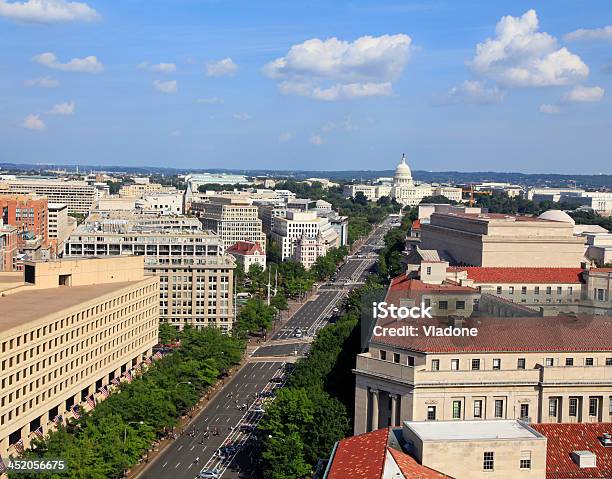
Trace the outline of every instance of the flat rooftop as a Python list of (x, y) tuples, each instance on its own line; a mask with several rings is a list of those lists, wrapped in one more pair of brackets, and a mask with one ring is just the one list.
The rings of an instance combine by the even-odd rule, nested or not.
[(0, 333), (5, 332), (28, 322), (35, 322), (44, 317), (73, 307), (129, 286), (137, 284), (142, 281), (96, 284), (84, 286), (66, 286), (44, 289), (37, 289), (33, 287), (28, 291), (29, 286), (25, 286), (23, 290), (0, 298)]
[(490, 420), (486, 421), (431, 421), (417, 422), (405, 421), (404, 426), (412, 430), (424, 441), (481, 440), (510, 439), (539, 439), (545, 437), (536, 431), (522, 423), (516, 420)]

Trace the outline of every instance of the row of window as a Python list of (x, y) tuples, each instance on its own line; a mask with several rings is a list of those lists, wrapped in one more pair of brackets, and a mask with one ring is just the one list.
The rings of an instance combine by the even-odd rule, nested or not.
[[(495, 456), (494, 451), (485, 451), (483, 454), (483, 471), (494, 471), (495, 461)], [(520, 455), (519, 464), (519, 469), (524, 470), (530, 470), (532, 466), (531, 451), (521, 451)]]
[[(528, 292), (528, 286), (522, 286), (520, 291), (522, 295), (526, 295)], [(513, 295), (515, 292), (515, 286), (509, 286), (507, 290), (508, 294)], [(535, 286), (533, 290), (533, 295), (540, 295), (540, 286)], [(545, 289), (545, 294), (551, 295), (553, 290), (551, 286), (547, 286)], [(560, 295), (563, 294), (563, 287), (559, 286), (556, 289), (556, 294)], [(566, 290), (566, 294), (571, 295), (573, 292), (573, 287), (569, 286)], [(497, 294), (502, 294), (503, 290), (502, 286), (497, 286), (496, 289)]]

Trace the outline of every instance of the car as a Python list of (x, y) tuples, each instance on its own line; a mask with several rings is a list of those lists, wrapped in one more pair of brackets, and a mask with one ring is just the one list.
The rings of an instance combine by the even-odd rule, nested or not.
[(218, 472), (216, 470), (212, 469), (207, 469), (197, 474), (196, 479), (217, 479), (220, 477)]
[(303, 334), (301, 330), (299, 328), (294, 331), (293, 336), (296, 338), (301, 338)]
[(251, 411), (252, 413), (261, 414), (265, 413), (265, 410), (260, 406), (256, 406), (251, 409)]
[(269, 382), (274, 383), (280, 383), (284, 382), (284, 379), (282, 377), (278, 376), (270, 379)]

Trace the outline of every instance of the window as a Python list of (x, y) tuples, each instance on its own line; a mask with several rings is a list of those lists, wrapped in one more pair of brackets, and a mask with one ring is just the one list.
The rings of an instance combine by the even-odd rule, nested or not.
[(440, 363), (439, 359), (433, 359), (432, 362), (432, 371), (439, 371)]
[(521, 451), (521, 453), (519, 467), (522, 470), (531, 469), (531, 451)]
[(497, 286), (496, 290), (497, 294), (501, 294), (502, 292), (502, 288), (501, 286)]
[(482, 407), (483, 401), (481, 400), (475, 400), (474, 403), (474, 417), (477, 418), (482, 418)]
[(554, 366), (554, 358), (546, 358), (545, 360), (545, 364), (547, 367), (551, 367)]
[(424, 299), (423, 302), (424, 307), (426, 308), (431, 306), (431, 299)]
[(509, 289), (509, 294), (514, 294), (514, 286), (510, 286)]
[(571, 287), (568, 287), (567, 291), (569, 295), (572, 295), (573, 293), (573, 287), (569, 286)]
[(569, 416), (576, 417), (577, 417), (578, 405), (578, 398), (572, 397), (570, 398), (569, 399)]
[(379, 352), (379, 356), (381, 360), (386, 360), (387, 358), (387, 352), (383, 350), (380, 350)]
[(493, 361), (493, 368), (494, 370), (498, 370), (501, 369), (501, 359), (497, 358), (494, 358)]
[(546, 294), (549, 295), (552, 293), (552, 289), (549, 285), (547, 288), (546, 286)]
[(448, 308), (448, 301), (439, 301), (438, 306), (440, 310), (447, 310)]
[(456, 309), (459, 310), (464, 310), (465, 308), (465, 301), (456, 301)]
[(436, 420), (436, 406), (428, 406), (427, 409), (427, 420), (434, 421), (432, 420)]
[(524, 285), (521, 289), (521, 293), (522, 295), (526, 295), (527, 293), (527, 287), (525, 286)]
[(574, 362), (573, 358), (566, 358), (565, 363), (566, 366), (573, 366)]
[(459, 370), (459, 359), (451, 359), (451, 370), (455, 370), (453, 371)]
[(495, 418), (503, 418), (504, 414), (503, 415), (504, 405), (504, 401), (500, 399), (494, 401), (494, 414)]
[(472, 359), (471, 364), (471, 369), (474, 370), (480, 370), (480, 359)]
[(490, 451), (487, 451), (483, 453), (483, 470), (488, 471), (493, 471), (494, 469), (494, 452)]
[(521, 404), (520, 407), (520, 419), (525, 420), (529, 418), (529, 405), (527, 404)]
[(596, 289), (596, 299), (599, 301), (604, 301), (605, 299), (605, 290), (603, 289)]
[(428, 266), (426, 269), (426, 273), (427, 275), (431, 275), (432, 271), (431, 267)]
[(586, 358), (585, 361), (585, 365), (588, 366), (593, 366), (594, 364), (594, 358)]
[(598, 398), (592, 398), (589, 398), (589, 415), (590, 417), (594, 417), (598, 416), (599, 405), (599, 401)]
[(412, 356), (407, 356), (407, 365), (410, 366), (414, 366), (415, 362), (414, 361), (414, 357)]
[(526, 361), (525, 358), (518, 358), (517, 363), (517, 369), (525, 369), (526, 365)]
[(558, 415), (558, 399), (556, 398), (551, 398), (550, 397), (548, 406), (549, 410), (549, 416), (552, 417), (557, 417)]
[(452, 418), (455, 419), (461, 419), (461, 401), (459, 400), (454, 400), (452, 404)]
[(537, 287), (534, 287), (534, 293), (535, 295), (539, 295), (540, 291), (540, 290), (539, 286), (535, 286)]
[(610, 396), (609, 399), (609, 415), (612, 415), (612, 396)]
[(393, 353), (393, 362), (395, 363), (399, 363), (400, 361), (400, 354), (398, 353)]
[(605, 363), (606, 366), (612, 366), (612, 358), (606, 358)]

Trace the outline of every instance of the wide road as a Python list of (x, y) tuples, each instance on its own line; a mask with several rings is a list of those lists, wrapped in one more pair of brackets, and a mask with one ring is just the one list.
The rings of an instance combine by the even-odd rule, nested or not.
[[(257, 393), (269, 393), (284, 384), (286, 377), (284, 363), (306, 355), (317, 332), (326, 325), (350, 290), (362, 284), (369, 269), (375, 264), (377, 251), (382, 247), (382, 238), (391, 227), (393, 220), (389, 218), (376, 229), (356, 253), (347, 259), (332, 281), (318, 286), (317, 290), (270, 340), (252, 353), (248, 363), (238, 372), (192, 421), (181, 435), (140, 475), (139, 479), (193, 479), (201, 471), (214, 469), (219, 478), (228, 479), (252, 478), (258, 468), (253, 464), (254, 456), (249, 432), (245, 430), (245, 425), (255, 425), (262, 417), (261, 412), (256, 412), (262, 401), (255, 399)], [(237, 450), (226, 452), (219, 458), (219, 451), (229, 444), (238, 446)], [(248, 404), (248, 410), (238, 410), (244, 404)], [(218, 435), (211, 434), (215, 429), (219, 431)], [(269, 382), (273, 377), (278, 382)], [(296, 335), (298, 328), (301, 333)]]
[[(238, 424), (257, 423), (257, 416), (238, 409), (236, 402), (240, 405), (244, 403), (252, 404), (256, 394), (272, 388), (274, 384), (269, 382), (272, 377), (281, 375), (283, 362), (248, 362), (217, 395), (213, 398), (202, 412), (186, 427), (184, 432), (155, 461), (140, 477), (144, 479), (193, 479), (213, 456), (221, 446), (228, 443), (238, 443), (244, 440), (247, 435), (239, 430)], [(232, 477), (230, 468), (223, 477)], [(198, 430), (194, 436), (190, 434), (195, 426)], [(212, 435), (216, 427), (220, 435)], [(194, 462), (197, 457), (201, 458), (198, 464)], [(215, 466), (219, 466), (219, 461), (215, 461)], [(209, 432), (205, 439), (207, 427)], [(222, 470), (226, 465), (220, 464)]]

